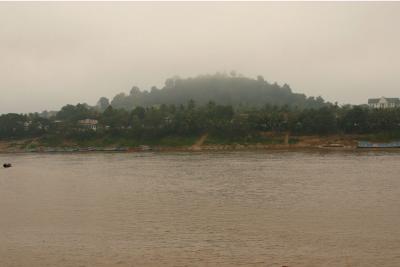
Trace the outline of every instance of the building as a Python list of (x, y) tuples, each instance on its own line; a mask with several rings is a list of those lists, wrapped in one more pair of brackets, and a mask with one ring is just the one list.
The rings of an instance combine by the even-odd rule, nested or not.
[(90, 129), (96, 131), (97, 129), (98, 121), (93, 119), (85, 119), (83, 120), (79, 120), (78, 122), (79, 126), (80, 126), (85, 129)]
[(27, 131), (28, 131), (32, 124), (32, 121), (25, 121), (23, 125), (24, 125), (24, 130)]
[(400, 107), (400, 99), (398, 98), (390, 98), (382, 97), (380, 98), (376, 98), (368, 99), (368, 103), (369, 107), (374, 108), (393, 108)]

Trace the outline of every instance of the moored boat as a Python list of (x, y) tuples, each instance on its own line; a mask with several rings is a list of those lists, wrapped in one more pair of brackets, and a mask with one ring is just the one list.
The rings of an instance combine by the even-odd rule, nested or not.
[(400, 148), (400, 141), (397, 141), (385, 143), (374, 143), (367, 141), (359, 141), (357, 147), (360, 148)]

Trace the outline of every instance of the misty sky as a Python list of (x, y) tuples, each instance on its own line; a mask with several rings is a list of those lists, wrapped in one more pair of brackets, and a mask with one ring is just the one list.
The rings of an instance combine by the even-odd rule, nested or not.
[(342, 103), (365, 103), (369, 97), (400, 97), (400, 2), (363, 2), (266, 2), (262, 3), (194, 2), (135, 2), (64, 2), (0, 2), (0, 113), (56, 110), (65, 104), (83, 102), (94, 105), (100, 96), (112, 97), (119, 92), (128, 92), (134, 84), (147, 91), (153, 85), (162, 87), (166, 78), (176, 75), (183, 77), (234, 70), (246, 76), (255, 77), (261, 73), (268, 82), (288, 83), (294, 91), (316, 96), (320, 95), (327, 100)]

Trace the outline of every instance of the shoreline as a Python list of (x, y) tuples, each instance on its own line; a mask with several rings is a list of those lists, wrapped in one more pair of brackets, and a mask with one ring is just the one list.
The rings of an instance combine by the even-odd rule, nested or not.
[(60, 146), (46, 146), (34, 139), (8, 140), (0, 140), (0, 154), (13, 153), (41, 154), (44, 153), (87, 153), (91, 152), (96, 153), (126, 153), (149, 152), (210, 152), (214, 151), (218, 152), (225, 151), (280, 151), (287, 150), (291, 151), (300, 150), (333, 151), (399, 151), (400, 147), (375, 147), (363, 148), (358, 146), (359, 141), (365, 139), (365, 136), (345, 135), (317, 136), (296, 136), (297, 142), (293, 144), (285, 143), (274, 144), (258, 143), (246, 143), (242, 144), (238, 143), (224, 144), (210, 144), (205, 142), (207, 136), (203, 135), (193, 145), (178, 146), (158, 145), (150, 146), (145, 144), (137, 146), (124, 146), (119, 144), (115, 144), (106, 146), (83, 146), (76, 143), (66, 143)]
[(217, 152), (254, 151), (325, 151), (329, 152), (338, 151), (354, 152), (367, 151), (400, 151), (400, 148), (359, 148), (355, 146), (335, 147), (313, 146), (303, 146), (291, 145), (287, 146), (283, 145), (266, 145), (261, 147), (256, 145), (215, 145), (211, 146), (204, 146), (200, 148), (186, 147), (152, 147), (154, 148), (144, 150), (135, 148), (129, 148), (122, 150), (106, 150), (102, 149), (94, 150), (80, 149), (72, 151), (58, 149), (29, 151), (22, 149), (12, 150), (14, 149), (0, 149), (0, 154), (75, 154), (98, 153), (155, 153), (182, 152), (194, 153), (211, 152)]
[(64, 151), (46, 152), (38, 152), (16, 151), (0, 151), (0, 155), (8, 155), (12, 154), (25, 155), (34, 155), (63, 154), (124, 154), (147, 153), (155, 153), (159, 154), (166, 153), (191, 153), (195, 154), (200, 153), (209, 153), (232, 152), (294, 152), (298, 151), (321, 152), (353, 152), (351, 153), (360, 152), (400, 152), (400, 148), (350, 148), (334, 149), (330, 149), (315, 147), (291, 147), (287, 148), (281, 148), (259, 149), (248, 148), (246, 149), (227, 149), (201, 150), (179, 149), (167, 149), (144, 151), (136, 151), (132, 152), (124, 151), (91, 151), (83, 152), (85, 151), (68, 152)]

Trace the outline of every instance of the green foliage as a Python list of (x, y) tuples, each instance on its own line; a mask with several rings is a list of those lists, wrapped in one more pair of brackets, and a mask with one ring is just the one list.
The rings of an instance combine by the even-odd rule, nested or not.
[(198, 105), (205, 105), (212, 100), (215, 104), (233, 106), (235, 109), (242, 106), (247, 107), (260, 107), (266, 104), (297, 106), (303, 108), (318, 108), (327, 105), (321, 97), (307, 97), (302, 94), (293, 93), (289, 85), (285, 84), (281, 86), (276, 83), (270, 83), (266, 81), (260, 76), (255, 79), (248, 78), (231, 73), (231, 75), (217, 73), (214, 75), (204, 75), (193, 78), (183, 79), (175, 77), (166, 80), (165, 85), (161, 90), (153, 86), (150, 92), (146, 91), (140, 91), (138, 87), (133, 87), (129, 95), (122, 93), (115, 96), (111, 102), (111, 104), (114, 108), (131, 110), (138, 106), (147, 107), (161, 105), (180, 105), (185, 104), (191, 100), (195, 101)]
[(368, 141), (377, 142), (387, 142), (395, 140), (400, 140), (400, 130), (396, 130), (398, 131), (388, 132), (381, 132), (367, 135), (364, 139)]
[(70, 122), (76, 122), (76, 121), (85, 119), (90, 117), (95, 118), (97, 117), (97, 112), (86, 104), (77, 104), (76, 106), (72, 105), (67, 105), (63, 107), (62, 108), (56, 115), (56, 119), (62, 120)]
[(322, 135), (336, 133), (337, 131), (337, 123), (335, 115), (335, 109), (328, 107), (323, 107), (317, 110), (313, 109), (309, 109), (301, 111), (297, 117), (292, 118), (291, 122), (293, 129), (292, 129), (294, 133), (305, 134), (315, 134)]
[(27, 116), (18, 114), (10, 113), (9, 114), (5, 114), (0, 116), (0, 138), (23, 137), (24, 135), (24, 122), (27, 121)]
[[(219, 104), (211, 102), (201, 105), (191, 99), (184, 105), (163, 105), (147, 107), (136, 107), (129, 111), (125, 109), (119, 109), (109, 106), (101, 113), (96, 109), (83, 104), (64, 106), (55, 117), (44, 118), (37, 114), (6, 114), (0, 115), (0, 139), (11, 139), (40, 138), (41, 143), (47, 146), (61, 146), (67, 142), (90, 146), (96, 146), (121, 145), (126, 146), (151, 145), (180, 146), (193, 144), (197, 138), (207, 132), (209, 136), (206, 142), (210, 144), (258, 143), (267, 144), (278, 144), (283, 142), (286, 133), (298, 135), (360, 134), (368, 135), (371, 140), (392, 140), (400, 138), (400, 108), (388, 109), (370, 109), (358, 106), (351, 107), (347, 106), (341, 107), (330, 105), (326, 105), (319, 108), (300, 108), (287, 105), (282, 106), (265, 104), (261, 107), (241, 107), (236, 109), (232, 106)], [(82, 128), (77, 122), (81, 119), (98, 119), (97, 130)], [(176, 86), (176, 80), (168, 83), (169, 88)], [(141, 93), (134, 87), (131, 94), (137, 95)], [(297, 140), (289, 140), (290, 144)], [(263, 79), (259, 78), (258, 83)]]
[(59, 135), (45, 135), (40, 139), (40, 143), (45, 146), (52, 147), (57, 147), (62, 146), (64, 139), (64, 138)]
[(100, 112), (102, 112), (107, 108), (111, 105), (110, 104), (109, 99), (105, 97), (101, 97), (98, 101), (97, 103), (97, 107)]

